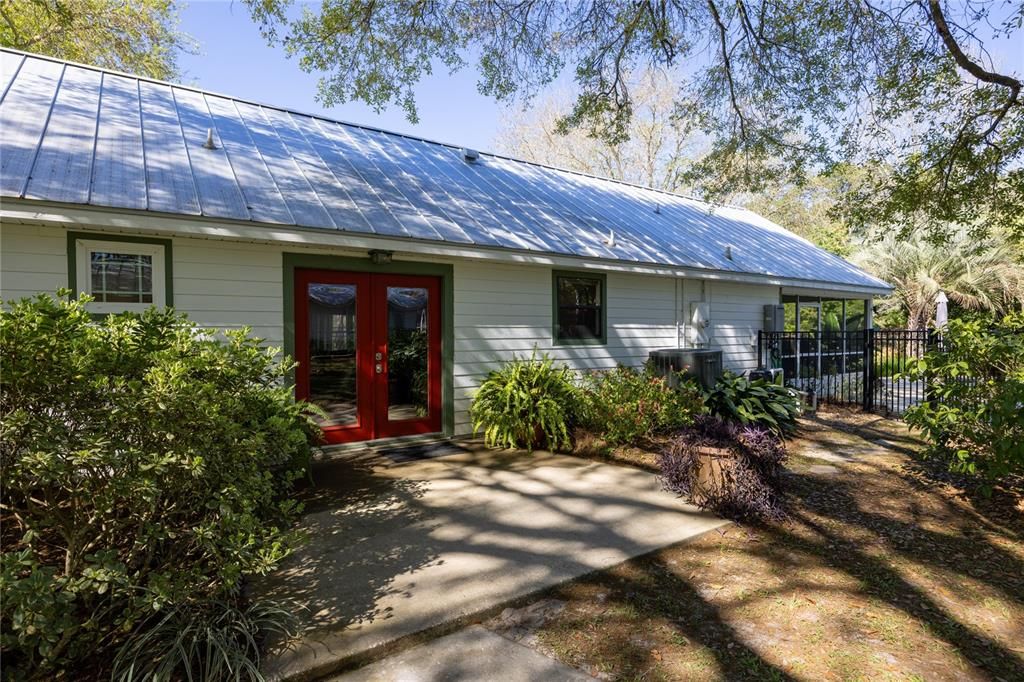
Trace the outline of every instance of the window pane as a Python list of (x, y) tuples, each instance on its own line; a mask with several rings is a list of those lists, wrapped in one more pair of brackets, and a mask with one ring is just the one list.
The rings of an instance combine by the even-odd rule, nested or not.
[(557, 277), (556, 281), (557, 297), (557, 319), (556, 338), (561, 340), (584, 339), (593, 339), (602, 337), (603, 316), (602, 305), (602, 280), (583, 277)]
[(356, 331), (356, 286), (321, 283), (312, 283), (308, 285), (309, 347), (309, 367), (310, 401), (323, 409), (327, 415), (326, 420), (321, 420), (322, 426), (347, 426), (356, 424), (358, 420), (356, 350), (357, 346)]
[(819, 312), (817, 306), (800, 305), (800, 331), (809, 332), (814, 332), (818, 331), (818, 322)]
[(846, 329), (852, 331), (863, 330), (865, 327), (865, 300), (855, 300), (851, 299), (846, 301)]
[(784, 331), (791, 332), (797, 331), (796, 324), (796, 308), (797, 304), (794, 302), (784, 302)]
[(94, 251), (90, 255), (90, 274), (91, 294), (97, 302), (124, 303), (151, 303), (153, 299), (152, 274), (153, 264), (151, 255)]
[(428, 416), (428, 317), (429, 291), (424, 288), (398, 287), (387, 287), (388, 321), (388, 420), (405, 420)]
[(783, 295), (782, 300), (784, 307), (784, 331), (789, 332), (797, 331), (796, 319), (797, 307), (797, 297), (790, 295)]
[(560, 277), (558, 281), (559, 305), (600, 305), (600, 280), (585, 278)]
[(843, 305), (842, 301), (832, 300), (826, 300), (821, 303), (822, 317), (822, 331), (829, 332), (837, 332), (842, 331), (843, 309)]

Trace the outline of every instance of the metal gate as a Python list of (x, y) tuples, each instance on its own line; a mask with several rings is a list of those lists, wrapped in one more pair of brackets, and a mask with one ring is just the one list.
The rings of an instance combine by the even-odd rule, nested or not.
[(803, 391), (813, 392), (819, 402), (862, 406), (866, 410), (899, 416), (909, 407), (926, 399), (927, 388), (922, 381), (914, 381), (898, 376), (907, 370), (910, 363), (919, 359), (938, 341), (930, 330), (904, 330), (871, 329), (843, 332), (758, 332), (758, 356), (761, 367), (782, 368), (786, 384)]

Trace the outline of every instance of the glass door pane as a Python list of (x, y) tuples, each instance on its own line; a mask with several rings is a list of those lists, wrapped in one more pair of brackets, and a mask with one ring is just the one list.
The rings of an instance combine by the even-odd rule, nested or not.
[(421, 419), (428, 416), (429, 402), (429, 304), (429, 292), (427, 288), (415, 287), (386, 287), (387, 311), (387, 351), (388, 377), (387, 386), (388, 402), (387, 417), (389, 421), (399, 421)]
[(312, 282), (307, 285), (308, 307), (308, 345), (309, 401), (324, 409), (328, 416), (321, 426), (351, 426), (358, 423), (357, 349), (356, 318), (357, 285), (351, 284), (333, 284)]

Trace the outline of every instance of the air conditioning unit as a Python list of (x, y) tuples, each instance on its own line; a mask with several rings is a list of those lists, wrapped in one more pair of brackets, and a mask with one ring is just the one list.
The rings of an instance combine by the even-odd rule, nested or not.
[(784, 305), (780, 304), (768, 304), (763, 306), (763, 320), (762, 329), (766, 332), (780, 332), (785, 331), (785, 324)]
[(676, 388), (679, 382), (677, 373), (681, 372), (685, 375), (697, 379), (702, 386), (708, 389), (712, 389), (722, 373), (722, 350), (702, 349), (660, 349), (649, 352), (649, 359), (656, 373), (665, 377), (670, 387)]
[(762, 379), (769, 383), (784, 385), (782, 368), (758, 368), (749, 372), (748, 377), (751, 381)]

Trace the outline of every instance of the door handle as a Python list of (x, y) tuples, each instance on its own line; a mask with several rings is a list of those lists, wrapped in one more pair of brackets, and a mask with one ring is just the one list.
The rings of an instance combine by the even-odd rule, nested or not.
[(382, 374), (383, 370), (383, 364), (379, 362), (375, 364), (375, 370), (376, 374)]

